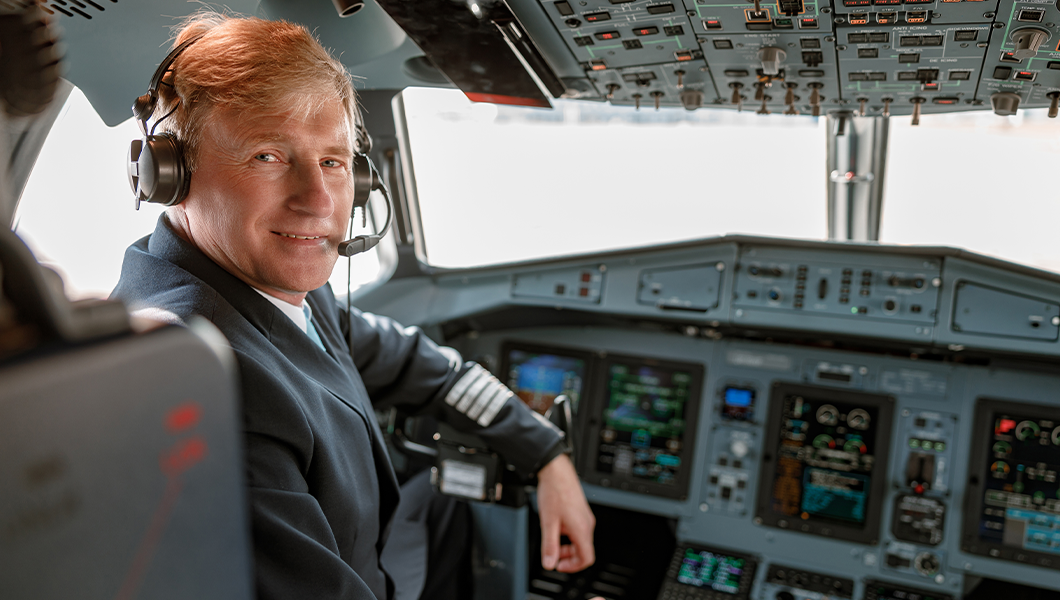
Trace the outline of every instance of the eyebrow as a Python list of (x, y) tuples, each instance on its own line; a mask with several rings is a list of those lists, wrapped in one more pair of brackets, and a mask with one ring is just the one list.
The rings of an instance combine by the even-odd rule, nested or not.
[[(271, 133), (252, 136), (243, 139), (241, 143), (252, 145), (256, 145), (262, 143), (283, 142), (287, 141), (287, 136), (276, 133)], [(355, 154), (352, 142), (348, 145), (332, 145), (324, 149), (324, 154), (335, 154), (345, 156), (352, 156)]]

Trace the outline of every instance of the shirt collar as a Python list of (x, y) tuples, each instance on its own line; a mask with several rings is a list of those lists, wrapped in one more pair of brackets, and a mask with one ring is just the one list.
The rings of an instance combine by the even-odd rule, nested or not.
[(312, 310), (307, 302), (303, 299), (301, 306), (296, 306), (267, 294), (256, 288), (251, 288), (274, 305), (298, 327), (305, 333), (307, 333), (307, 322), (312, 314)]

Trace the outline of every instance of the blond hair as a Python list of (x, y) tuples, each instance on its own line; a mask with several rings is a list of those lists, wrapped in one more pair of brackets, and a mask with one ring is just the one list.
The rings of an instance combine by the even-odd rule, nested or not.
[(308, 117), (329, 103), (340, 101), (345, 109), (352, 132), (359, 121), (355, 94), (350, 77), (342, 63), (332, 56), (304, 26), (282, 21), (272, 21), (251, 17), (235, 17), (209, 11), (193, 14), (181, 24), (173, 46), (199, 36), (196, 41), (177, 57), (159, 88), (159, 101), (153, 117), (158, 129), (173, 133), (183, 145), (186, 163), (190, 171), (194, 172), (204, 129), (217, 107), (249, 112), (288, 112), (295, 116)]

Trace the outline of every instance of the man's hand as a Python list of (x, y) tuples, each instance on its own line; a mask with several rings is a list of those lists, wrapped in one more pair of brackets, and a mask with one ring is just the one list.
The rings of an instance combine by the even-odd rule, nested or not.
[[(595, 518), (589, 507), (572, 463), (567, 455), (559, 455), (537, 473), (538, 481), (537, 497), (542, 533), (542, 565), (545, 569), (571, 573), (580, 571), (592, 565), (595, 561), (593, 537)], [(570, 540), (572, 544), (560, 547), (560, 537), (564, 533)]]

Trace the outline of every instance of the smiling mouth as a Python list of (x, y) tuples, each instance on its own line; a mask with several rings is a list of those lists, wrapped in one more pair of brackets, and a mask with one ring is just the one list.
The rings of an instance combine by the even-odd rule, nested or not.
[(325, 236), (302, 236), (298, 235), (279, 232), (273, 232), (283, 237), (304, 240), (313, 240), (320, 239)]

